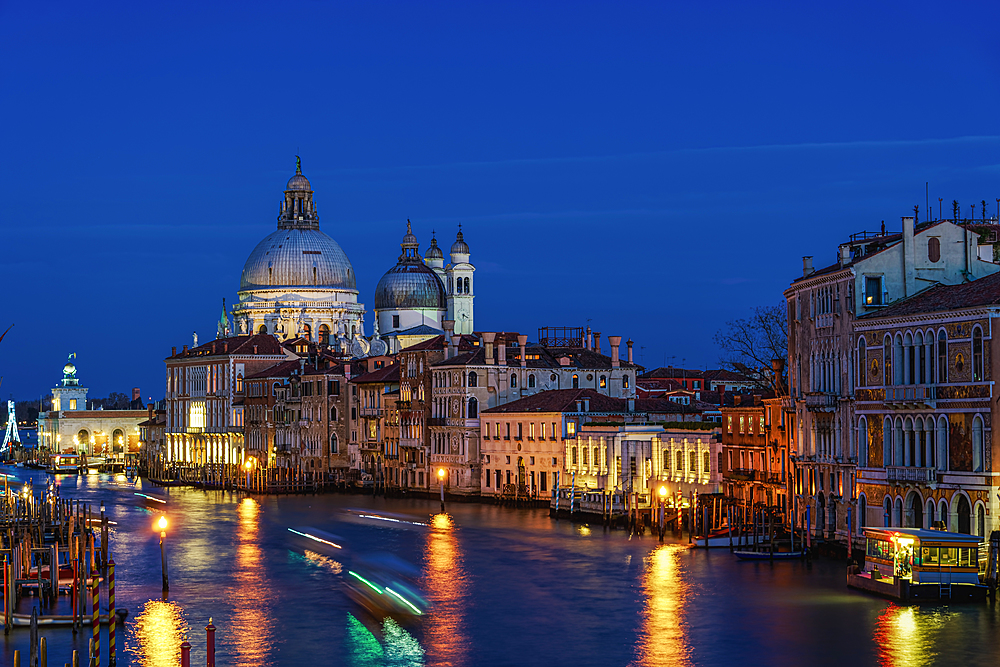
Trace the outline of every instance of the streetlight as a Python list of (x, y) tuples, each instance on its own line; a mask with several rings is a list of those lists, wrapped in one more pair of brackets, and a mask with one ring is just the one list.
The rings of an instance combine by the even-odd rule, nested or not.
[(168, 579), (167, 562), (165, 552), (165, 546), (166, 530), (168, 523), (167, 519), (165, 515), (161, 515), (157, 523), (157, 526), (160, 532), (161, 567), (162, 573), (163, 592), (165, 593), (169, 591)]
[(248, 493), (250, 489), (250, 476), (251, 470), (253, 466), (253, 458), (247, 458), (244, 465), (246, 472), (246, 485)]
[(665, 485), (661, 485), (658, 491), (660, 503), (659, 514), (659, 538), (661, 543), (663, 543), (665, 527), (665, 500), (667, 492)]
[(443, 468), (439, 468), (437, 472), (440, 482), (440, 493), (441, 507), (441, 511), (443, 514), (445, 510), (444, 501), (444, 480), (446, 472)]

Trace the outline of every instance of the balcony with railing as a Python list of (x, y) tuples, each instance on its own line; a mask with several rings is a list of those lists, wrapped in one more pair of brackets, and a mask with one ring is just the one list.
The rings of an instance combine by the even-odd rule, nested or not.
[(739, 481), (753, 481), (755, 478), (758, 471), (754, 469), (732, 469), (725, 472), (723, 478)]
[(381, 416), (381, 409), (377, 407), (360, 407), (359, 412), (360, 416), (365, 417), (377, 417)]
[(922, 483), (927, 484), (937, 482), (937, 473), (934, 468), (916, 467), (898, 467), (890, 466), (886, 468), (886, 477), (887, 481)]
[(805, 396), (807, 409), (813, 411), (829, 412), (836, 409), (838, 398), (835, 394), (825, 393), (812, 393)]
[(885, 403), (889, 406), (902, 409), (911, 408), (936, 408), (936, 386), (932, 385), (902, 385), (885, 387)]

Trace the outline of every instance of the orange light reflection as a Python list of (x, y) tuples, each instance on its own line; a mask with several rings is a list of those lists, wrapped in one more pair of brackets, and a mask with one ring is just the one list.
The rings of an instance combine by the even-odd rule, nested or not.
[(442, 513), (433, 516), (431, 522), (432, 530), (428, 531), (425, 555), (426, 564), (425, 577), (427, 597), (433, 606), (427, 624), (425, 640), (427, 663), (445, 666), (457, 666), (466, 664), (468, 639), (465, 633), (464, 612), (468, 587), (468, 576), (463, 567), (463, 560), (457, 541), (454, 525), (450, 516)]
[(145, 604), (141, 613), (136, 617), (133, 630), (138, 646), (134, 653), (135, 657), (143, 667), (175, 667), (180, 661), (180, 645), (187, 636), (188, 628), (183, 618), (181, 609), (176, 603), (156, 600), (151, 600)]
[(879, 664), (885, 667), (917, 667), (934, 663), (937, 657), (934, 640), (929, 630), (941, 624), (942, 614), (931, 615), (921, 614), (913, 607), (903, 607), (890, 603), (876, 621), (874, 637), (879, 657)]
[(647, 556), (643, 585), (646, 602), (637, 649), (637, 659), (632, 665), (660, 666), (665, 664), (678, 665), (691, 665), (690, 648), (683, 627), (683, 603), (687, 588), (680, 576), (678, 562), (682, 549), (674, 545), (660, 545)]
[(259, 505), (254, 499), (245, 498), (237, 506), (238, 529), (237, 534), (235, 585), (228, 593), (234, 608), (229, 635), (236, 657), (232, 664), (253, 665), (270, 665), (269, 657), (273, 655), (275, 621), (267, 611), (275, 607), (275, 593), (263, 568), (259, 529)]

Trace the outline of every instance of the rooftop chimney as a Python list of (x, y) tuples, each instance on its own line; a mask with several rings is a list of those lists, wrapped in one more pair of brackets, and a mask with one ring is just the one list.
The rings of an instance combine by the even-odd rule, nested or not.
[(594, 344), (593, 349), (596, 353), (600, 354), (601, 350), (600, 343), (601, 332), (594, 332)]
[(152, 421), (154, 414), (154, 403), (151, 402), (147, 404), (148, 419)]
[(254, 355), (258, 354), (258, 345), (253, 345), (253, 353)]
[(586, 330), (585, 349), (591, 350), (593, 346), (593, 337), (591, 328), (588, 326)]
[(844, 244), (839, 246), (839, 265), (843, 267), (850, 263), (851, 259), (851, 252), (850, 245)]
[(776, 358), (771, 361), (774, 378), (775, 391), (778, 395), (782, 395), (784, 392), (782, 380), (784, 365), (784, 359)]
[(452, 356), (456, 356), (458, 355), (461, 342), (461, 335), (453, 335), (451, 338), (452, 348), (453, 352)]
[(497, 346), (497, 364), (501, 366), (506, 366), (506, 347), (507, 343), (505, 338), (501, 336)]
[(182, 354), (186, 353), (188, 349), (187, 345), (183, 345), (182, 350)]
[(171, 357), (176, 356), (177, 353), (176, 346), (172, 346), (171, 351)]
[(526, 349), (527, 335), (518, 335), (517, 338), (520, 350), (520, 364), (522, 368), (526, 368), (527, 364), (526, 353)]
[(609, 336), (608, 340), (611, 347), (611, 362), (612, 368), (620, 368), (619, 352), (619, 348), (621, 341), (621, 336)]
[(494, 342), (497, 334), (493, 332), (483, 332), (482, 335), (485, 345), (485, 361), (487, 365), (493, 365), (494, 361)]
[(585, 412), (589, 412), (589, 404), (590, 402), (589, 397), (584, 397), (582, 401), (583, 405), (583, 411)]
[(803, 256), (803, 277), (807, 277), (814, 273), (813, 264), (812, 259), (813, 261), (813, 256)]
[(136, 401), (141, 399), (141, 395), (140, 390), (138, 387), (133, 387), (132, 390), (132, 401)]
[(634, 412), (635, 410), (635, 399), (633, 398), (629, 398), (627, 403), (629, 412)]
[(633, 361), (633, 342), (630, 338), (626, 343), (627, 347), (627, 362), (632, 365)]

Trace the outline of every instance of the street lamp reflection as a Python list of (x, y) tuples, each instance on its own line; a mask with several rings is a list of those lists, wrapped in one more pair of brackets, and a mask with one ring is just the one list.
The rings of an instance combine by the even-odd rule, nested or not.
[(180, 663), (181, 654), (180, 645), (186, 637), (188, 629), (183, 617), (181, 608), (175, 603), (156, 600), (151, 600), (144, 605), (141, 613), (137, 616), (133, 625), (133, 632), (140, 649), (134, 653), (142, 667), (174, 667)]
[(645, 561), (646, 568), (643, 580), (643, 590), (646, 598), (643, 623), (637, 649), (637, 665), (661, 666), (665, 656), (670, 656), (671, 665), (691, 665), (690, 648), (682, 626), (684, 597), (687, 588), (679, 572), (678, 560), (682, 549), (675, 545), (660, 545), (652, 551)]
[[(879, 664), (888, 667), (912, 667), (936, 663), (937, 654), (934, 638), (928, 631), (928, 616), (922, 616), (914, 607), (903, 607), (890, 603), (876, 621), (874, 639), (879, 656)], [(934, 614), (934, 626), (941, 622), (940, 616)]]
[(425, 637), (428, 664), (464, 665), (467, 661), (466, 651), (469, 641), (465, 633), (464, 611), (467, 605), (468, 581), (452, 517), (442, 513), (433, 516), (431, 521), (432, 529), (428, 531), (425, 552), (426, 571), (425, 575), (427, 596), (434, 610), (427, 618), (427, 629)]
[(232, 630), (234, 657), (233, 664), (248, 665), (268, 664), (269, 658), (273, 654), (274, 642), (273, 629), (276, 623), (270, 611), (277, 606), (276, 594), (265, 571), (261, 546), (259, 518), (260, 507), (256, 500), (244, 497), (237, 505), (236, 510), (238, 522), (236, 556), (236, 567), (233, 586), (228, 589), (228, 598), (233, 605)]

